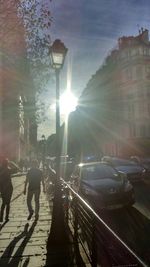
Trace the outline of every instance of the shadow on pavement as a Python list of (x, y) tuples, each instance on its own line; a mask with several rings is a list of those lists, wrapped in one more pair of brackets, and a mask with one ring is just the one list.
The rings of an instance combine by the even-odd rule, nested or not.
[(76, 262), (76, 266), (83, 267), (85, 267), (86, 266), (82, 258), (80, 253), (79, 246), (80, 245), (76, 244), (74, 246), (74, 257)]
[(78, 244), (73, 243), (73, 239), (70, 233), (68, 232), (67, 242), (64, 242), (64, 244), (58, 244), (56, 245), (52, 244), (48, 247), (47, 248), (47, 252), (46, 267), (69, 267), (77, 266), (81, 267), (85, 267), (85, 264), (82, 258), (80, 253)]
[(20, 193), (11, 200), (11, 203), (21, 196), (23, 195), (23, 191)]
[(9, 222), (7, 221), (3, 222), (0, 226), (0, 232), (2, 229), (6, 224), (7, 223)]
[(28, 256), (25, 260), (24, 265), (23, 263), (22, 267), (27, 267), (30, 259)]
[[(36, 219), (31, 226), (29, 229), (29, 225), (27, 222), (22, 233), (17, 236), (13, 239), (5, 250), (0, 259), (0, 266), (4, 266), (6, 267), (8, 266), (15, 267), (19, 266), (20, 261), (24, 250), (32, 235), (35, 227), (37, 223)], [(23, 238), (24, 238), (22, 242), (13, 255), (13, 251), (15, 250), (15, 246), (17, 245), (18, 241), (22, 239)], [(23, 265), (23, 267), (25, 267), (28, 265), (29, 261), (29, 256), (25, 261)]]

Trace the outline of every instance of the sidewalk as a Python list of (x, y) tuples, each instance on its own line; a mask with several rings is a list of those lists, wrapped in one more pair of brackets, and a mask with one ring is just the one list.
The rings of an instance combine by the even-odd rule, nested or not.
[[(46, 259), (46, 242), (48, 237), (49, 229), (50, 231), (51, 217), (50, 210), (48, 201), (46, 199), (46, 195), (41, 192), (40, 203), (40, 210), (38, 222), (34, 220), (34, 216), (30, 221), (27, 221), (28, 212), (26, 202), (26, 196), (23, 195), (23, 191), (25, 176), (20, 176), (12, 178), (14, 189), (11, 203), (10, 216), (10, 221), (6, 222), (0, 224), (0, 267), (4, 267), (8, 266), (15, 267), (41, 267), (45, 265)], [(0, 199), (0, 206), (1, 204), (1, 197)]]
[[(12, 178), (14, 188), (11, 203), (9, 221), (7, 222), (0, 223), (0, 267), (57, 267), (75, 267), (79, 266), (81, 267), (90, 266), (82, 250), (83, 249), (79, 250), (75, 245), (71, 237), (69, 238), (69, 242), (67, 246), (52, 246), (47, 253), (46, 246), (48, 236), (50, 231), (52, 215), (52, 204), (48, 202), (46, 194), (41, 191), (40, 202), (40, 209), (38, 222), (34, 220), (34, 214), (30, 221), (27, 220), (28, 212), (26, 202), (26, 196), (24, 196), (23, 192), (25, 176), (18, 176)], [(0, 199), (0, 207), (1, 205), (1, 197)], [(81, 258), (80, 252), (82, 254)]]

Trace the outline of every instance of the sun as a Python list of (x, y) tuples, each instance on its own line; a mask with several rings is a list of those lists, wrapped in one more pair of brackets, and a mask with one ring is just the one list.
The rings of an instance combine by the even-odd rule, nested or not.
[(60, 113), (63, 115), (67, 115), (65, 116), (69, 115), (69, 113), (75, 110), (78, 103), (77, 97), (75, 97), (73, 93), (72, 93), (68, 90), (69, 91), (65, 91), (63, 95), (60, 98)]

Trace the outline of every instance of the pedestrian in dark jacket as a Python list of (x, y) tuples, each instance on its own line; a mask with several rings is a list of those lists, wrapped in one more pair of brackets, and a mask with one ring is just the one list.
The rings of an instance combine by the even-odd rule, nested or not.
[(45, 189), (43, 175), (42, 171), (38, 168), (38, 162), (37, 160), (33, 160), (31, 164), (31, 168), (30, 169), (27, 173), (26, 178), (24, 190), (24, 194), (26, 194), (26, 188), (28, 183), (27, 201), (27, 204), (29, 213), (28, 220), (30, 220), (34, 212), (32, 205), (32, 199), (34, 195), (35, 205), (35, 219), (38, 219), (39, 214), (39, 210), (40, 206), (39, 202), (41, 187), (41, 182), (43, 186), (43, 191), (45, 194)]
[(10, 203), (13, 191), (13, 187), (12, 183), (11, 178), (12, 171), (8, 168), (8, 161), (7, 159), (3, 159), (1, 162), (0, 171), (0, 191), (2, 199), (1, 211), (0, 216), (0, 220), (2, 223), (5, 210), (6, 210), (5, 216), (5, 220), (8, 221), (9, 219)]

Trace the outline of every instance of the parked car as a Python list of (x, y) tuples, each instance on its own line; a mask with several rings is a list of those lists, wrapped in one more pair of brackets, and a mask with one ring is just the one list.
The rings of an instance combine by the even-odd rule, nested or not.
[(131, 161), (135, 162), (141, 166), (145, 169), (144, 180), (146, 182), (150, 183), (150, 158), (148, 157), (147, 157), (131, 156)]
[(127, 205), (132, 205), (135, 201), (134, 196), (134, 192), (133, 187), (126, 177), (124, 173), (118, 171), (111, 166), (110, 166), (105, 163), (97, 162), (87, 163), (80, 164), (75, 167), (74, 171), (71, 176), (71, 182), (73, 189), (83, 196), (87, 200), (96, 207), (103, 209), (113, 209), (120, 208)]
[(121, 171), (125, 173), (126, 173), (127, 177), (131, 183), (143, 181), (144, 177), (146, 171), (144, 167), (130, 160), (123, 159), (115, 157), (105, 156), (102, 158), (102, 162), (106, 162), (110, 165), (114, 167), (116, 170)]
[(132, 161), (139, 164), (144, 167), (147, 171), (150, 171), (150, 158), (146, 157), (131, 156), (130, 159)]

